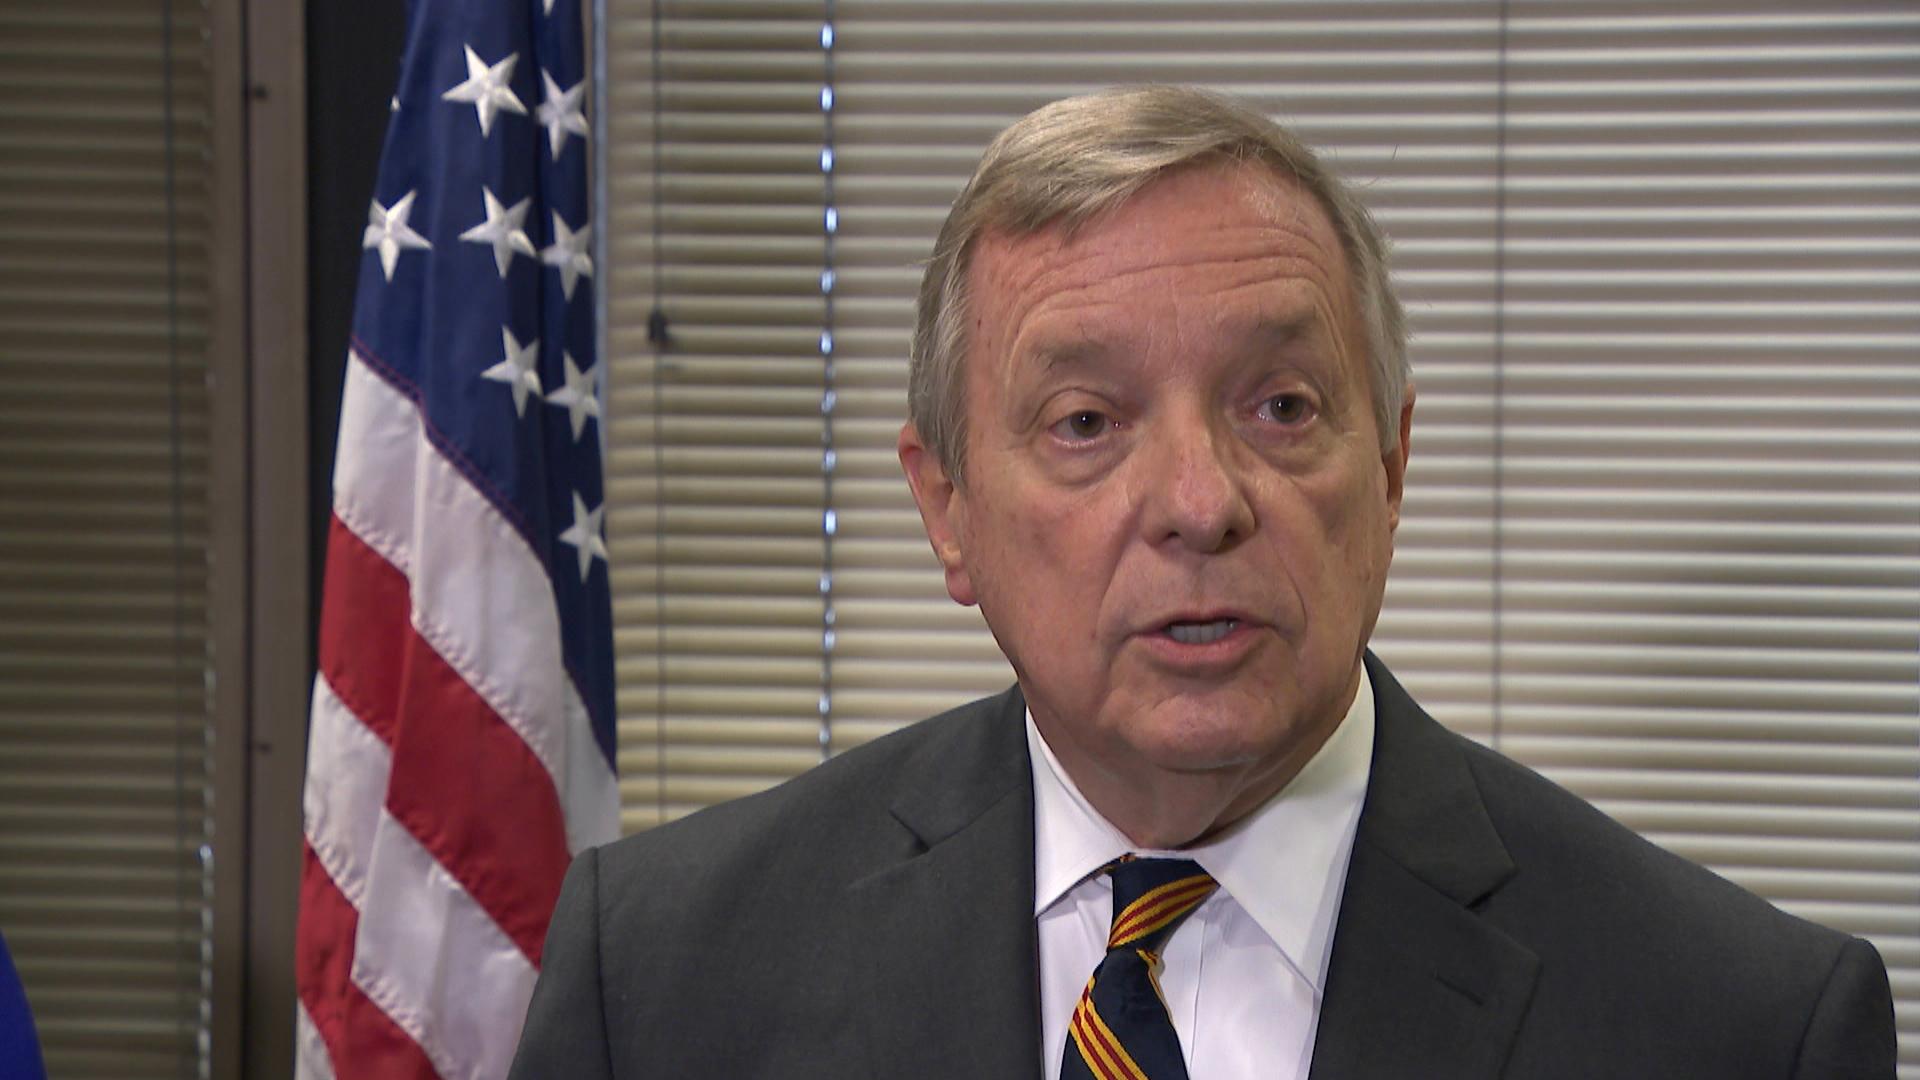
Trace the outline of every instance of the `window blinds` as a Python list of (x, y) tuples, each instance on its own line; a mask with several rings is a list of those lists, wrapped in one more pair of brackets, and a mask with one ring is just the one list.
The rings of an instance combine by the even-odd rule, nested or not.
[[(656, 79), (653, 20), (644, 4), (608, 8), (608, 354), (617, 370), (609, 385), (609, 502), (621, 523), (611, 529), (622, 787), (628, 829), (767, 786), (820, 760), (824, 479), (821, 336), (824, 331), (821, 56), (817, 5), (733, 5), (662, 20)], [(649, 344), (649, 314), (658, 303), (671, 344), (657, 356)]]
[(50, 1074), (61, 1078), (199, 1076), (202, 1067), (207, 899), (200, 846), (207, 841), (207, 517), (208, 101), (204, 9), (196, 3), (108, 0), (84, 5), (11, 4), (0, 15), (0, 920), (34, 1010)]
[[(628, 828), (772, 783), (820, 757), (1006, 683), (1011, 677), (976, 614), (948, 602), (895, 461), (914, 282), (945, 209), (991, 134), (1044, 100), (1123, 81), (1199, 82), (1247, 97), (1293, 125), (1360, 184), (1397, 244), (1396, 272), (1413, 320), (1416, 411), (1405, 521), (1375, 646), (1438, 718), (1546, 772), (1635, 828), (1805, 916), (1872, 937), (1888, 960), (1900, 1000), (1904, 1076), (1920, 1076), (1920, 217), (1920, 13), (1897, 3), (1366, 2), (1330, 3), (624, 3), (609, 2), (614, 542)], [(645, 327), (657, 302), (674, 336), (657, 363)]]

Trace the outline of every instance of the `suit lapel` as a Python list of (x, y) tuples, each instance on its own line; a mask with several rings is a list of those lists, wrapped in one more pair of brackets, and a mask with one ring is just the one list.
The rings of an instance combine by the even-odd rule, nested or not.
[[(1378, 716), (1372, 775), (1345, 887), (1310, 1074), (1311, 1080), (1412, 1076), (1482, 1080), (1499, 1074), (1530, 999), (1538, 966), (1533, 953), (1481, 921), (1471, 910), (1515, 870), (1488, 817), (1461, 749), (1369, 655)], [(872, 1014), (855, 1025), (867, 1035), (870, 1076), (962, 1080), (983, 1077), (1037, 1080), (1040, 1075), (1036, 938), (1033, 917), (1033, 802), (1023, 726), (1024, 703), (1016, 690), (978, 706), (986, 714), (926, 743), (904, 768), (892, 816), (916, 852), (855, 882), (847, 892), (849, 944)]]
[(914, 1076), (930, 1080), (1039, 1077), (1037, 951), (1033, 914), (1033, 802), (1024, 731), (1024, 702), (1014, 690), (982, 706), (993, 714), (980, 722), (953, 726), (955, 737), (934, 740), (902, 771), (901, 796), (893, 806), (893, 818), (917, 843), (918, 853), (855, 882), (848, 896), (856, 952), (863, 957), (861, 994), (879, 1020), (858, 1025), (869, 1034), (870, 1074), (877, 1077)]
[(1479, 919), (1471, 908), (1503, 883), (1515, 870), (1489, 818), (1461, 749), (1369, 654), (1377, 710), (1376, 743), (1371, 777), (1343, 896), (1316, 1040), (1310, 1080), (1399, 1076), (1485, 1078), (1499, 1075), (1532, 993), (1538, 965), (1534, 954)]

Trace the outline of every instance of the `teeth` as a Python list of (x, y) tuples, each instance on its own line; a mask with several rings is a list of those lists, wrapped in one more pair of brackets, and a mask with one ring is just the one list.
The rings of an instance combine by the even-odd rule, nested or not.
[(1177, 642), (1194, 645), (1211, 643), (1227, 636), (1237, 626), (1237, 621), (1229, 619), (1205, 623), (1176, 623), (1168, 625), (1167, 633)]

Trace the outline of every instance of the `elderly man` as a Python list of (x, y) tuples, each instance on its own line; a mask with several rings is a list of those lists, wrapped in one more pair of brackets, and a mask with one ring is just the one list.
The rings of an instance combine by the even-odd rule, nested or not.
[(1248, 108), (1194, 90), (1141, 87), (1062, 101), (1024, 118), (995, 140), (946, 222), (923, 282), (901, 459), (953, 599), (979, 607), (1017, 674), (1017, 687), (839, 757), (789, 784), (582, 856), (567, 875), (514, 1077), (1304, 1078), (1449, 1077), (1891, 1077), (1895, 1050), (1886, 973), (1870, 945), (1798, 920), (1638, 838), (1540, 777), (1438, 727), (1367, 651), (1394, 547), (1414, 403), (1382, 236), (1355, 197), (1293, 137)]

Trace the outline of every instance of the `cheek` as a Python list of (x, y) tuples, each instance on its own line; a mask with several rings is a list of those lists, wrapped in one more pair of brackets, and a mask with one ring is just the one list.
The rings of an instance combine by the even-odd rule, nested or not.
[(1378, 483), (1363, 483), (1329, 505), (1329, 536), (1347, 568), (1346, 578), (1363, 594), (1377, 595), (1382, 588), (1391, 557), (1393, 532), (1391, 513), (1385, 499), (1383, 485)]
[(1055, 646), (1073, 642), (1083, 647), (1100, 638), (1103, 615), (1113, 598), (1118, 566), (1126, 547), (1127, 521), (1126, 500), (1102, 493), (1052, 491), (1036, 495), (1019, 518), (1019, 528), (1009, 530), (1003, 557), (1020, 567), (1020, 593), (1004, 597), (1005, 601), (1027, 608), (1027, 621), (1041, 627)]
[(1391, 528), (1382, 475), (1365, 464), (1347, 461), (1297, 480), (1292, 491), (1294, 521), (1300, 526), (1293, 530), (1293, 542), (1314, 552), (1313, 564), (1326, 575), (1322, 580), (1326, 586), (1356, 581), (1364, 585), (1385, 573), (1381, 565), (1391, 549)]

